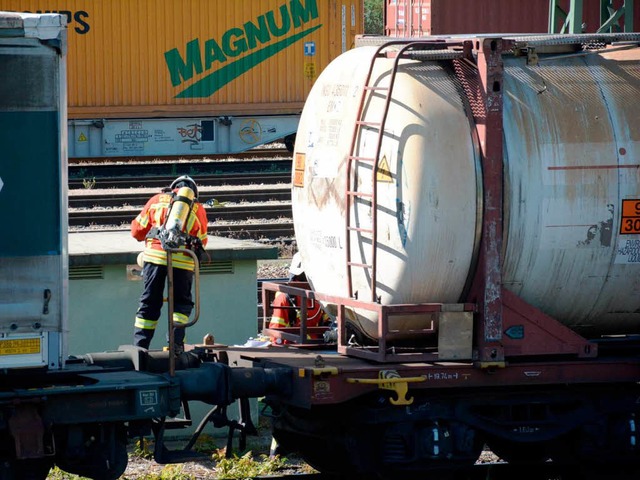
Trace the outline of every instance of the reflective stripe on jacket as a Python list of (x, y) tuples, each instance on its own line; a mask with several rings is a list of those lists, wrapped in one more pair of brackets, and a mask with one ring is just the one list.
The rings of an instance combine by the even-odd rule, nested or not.
[[(299, 327), (301, 323), (301, 319), (300, 310), (292, 305), (289, 296), (282, 292), (276, 292), (272, 305), (273, 311), (268, 327), (274, 329), (292, 327)], [(311, 299), (307, 299), (307, 327), (313, 327), (327, 325), (331, 322), (330, 317), (322, 309), (319, 302)], [(279, 339), (272, 338), (272, 343), (285, 344), (289, 343), (288, 341)], [(310, 339), (316, 339), (323, 337), (317, 334), (313, 335), (306, 336)], [(301, 297), (295, 297), (295, 302), (301, 304)]]
[[(139, 241), (145, 241), (143, 261), (160, 265), (167, 265), (166, 253), (162, 248), (161, 242), (156, 238), (145, 238), (153, 227), (159, 227), (163, 225), (173, 197), (170, 193), (160, 193), (153, 196), (138, 215), (131, 223), (131, 235)], [(187, 220), (186, 231), (189, 235), (199, 238), (204, 248), (207, 243), (207, 228), (208, 222), (205, 209), (199, 202), (194, 202), (192, 209)], [(194, 261), (189, 255), (178, 253), (172, 255), (172, 265), (176, 268), (180, 268), (188, 270), (194, 270)]]
[(274, 300), (272, 304), (273, 310), (268, 328), (285, 328), (293, 326), (293, 322), (289, 321), (291, 317), (296, 318), (296, 311), (291, 307), (293, 307), (289, 301), (287, 295), (282, 292), (276, 292)]

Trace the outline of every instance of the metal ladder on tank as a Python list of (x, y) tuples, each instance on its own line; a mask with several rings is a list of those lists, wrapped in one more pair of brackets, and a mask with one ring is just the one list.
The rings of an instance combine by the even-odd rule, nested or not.
[[(424, 42), (409, 42), (405, 41), (390, 41), (378, 47), (373, 57), (366, 76), (358, 108), (347, 163), (346, 204), (346, 267), (348, 291), (348, 296), (354, 299), (352, 272), (354, 268), (363, 268), (370, 272), (371, 284), (371, 301), (379, 304), (380, 298), (377, 294), (376, 284), (377, 280), (377, 185), (378, 163), (385, 126), (391, 101), (391, 95), (395, 81), (399, 62), (405, 52), (413, 46)], [(351, 235), (353, 231), (371, 235), (371, 263), (354, 262), (351, 253)], [(361, 139), (362, 133), (366, 127), (379, 129), (375, 152), (372, 157), (364, 157), (356, 154), (357, 140)], [(395, 57), (391, 71), (388, 86), (376, 86), (370, 84), (376, 60), (390, 58)], [(375, 92), (387, 92), (381, 118), (371, 121), (364, 118), (365, 113), (364, 107), (367, 99), (372, 97)], [(369, 199), (371, 203), (371, 228), (363, 228), (355, 225), (356, 203), (360, 200)], [(357, 169), (369, 164), (372, 170), (371, 190), (367, 192), (356, 190), (355, 180), (357, 176)], [(404, 45), (398, 51), (383, 51), (395, 45)]]

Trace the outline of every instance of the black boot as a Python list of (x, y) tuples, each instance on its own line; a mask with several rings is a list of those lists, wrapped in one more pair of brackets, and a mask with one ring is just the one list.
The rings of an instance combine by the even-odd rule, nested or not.
[[(175, 355), (179, 355), (184, 352), (185, 328), (174, 328), (174, 341)], [(169, 342), (168, 334), (167, 336), (167, 342)]]
[(134, 333), (134, 345), (148, 350), (150, 346), (151, 341), (154, 335), (154, 330), (144, 329), (137, 328)]

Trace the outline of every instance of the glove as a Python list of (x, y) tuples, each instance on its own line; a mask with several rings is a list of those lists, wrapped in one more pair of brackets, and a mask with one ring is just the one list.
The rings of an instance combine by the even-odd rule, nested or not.
[(338, 339), (338, 333), (337, 329), (332, 329), (325, 331), (323, 334), (323, 338), (325, 343), (337, 343)]
[(191, 236), (190, 236), (188, 244), (187, 243), (187, 248), (188, 248), (193, 251), (198, 259), (199, 260), (201, 259), (204, 252), (204, 248), (203, 247), (202, 242), (199, 238)]

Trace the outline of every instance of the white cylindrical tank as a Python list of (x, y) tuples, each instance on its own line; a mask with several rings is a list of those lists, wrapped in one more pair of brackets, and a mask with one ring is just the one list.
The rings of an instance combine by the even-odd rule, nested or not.
[[(584, 334), (640, 332), (640, 235), (625, 232), (624, 222), (633, 208), (640, 209), (639, 143), (640, 51), (632, 50), (541, 60), (538, 66), (527, 66), (524, 57), (505, 57), (504, 102), (504, 216), (503, 285), (537, 308)], [(475, 266), (482, 216), (482, 177), (479, 152), (467, 106), (455, 76), (439, 62), (403, 60), (398, 70), (378, 161), (377, 190), (377, 294), (383, 304), (462, 302)], [(292, 201), (296, 236), (305, 271), (315, 291), (345, 297), (348, 293), (346, 242), (347, 166), (361, 94), (375, 47), (362, 47), (342, 54), (324, 70), (308, 97), (299, 126), (295, 149)], [(371, 263), (371, 234), (351, 231), (351, 262)], [(374, 156), (379, 133), (375, 127), (364, 127), (356, 142), (356, 156)], [(352, 267), (352, 285), (360, 300), (371, 298), (371, 272), (364, 268)], [(364, 108), (366, 122), (380, 121), (386, 92), (378, 89)], [(359, 200), (350, 221), (352, 227), (371, 228), (371, 203)], [(378, 59), (370, 85), (388, 86), (392, 60)], [(376, 317), (361, 311), (347, 313), (370, 336), (377, 337)], [(356, 190), (366, 193), (372, 191), (371, 166), (364, 163), (356, 169)], [(392, 329), (424, 328), (426, 319), (413, 316), (393, 319)]]

